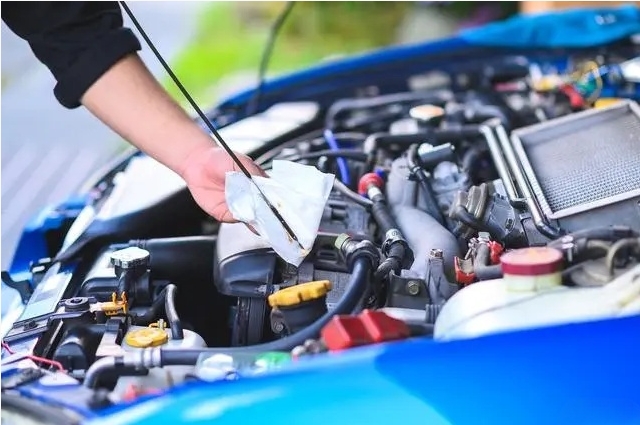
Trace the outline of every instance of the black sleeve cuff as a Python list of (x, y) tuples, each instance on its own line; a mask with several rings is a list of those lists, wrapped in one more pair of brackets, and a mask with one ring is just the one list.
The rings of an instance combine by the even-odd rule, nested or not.
[(54, 90), (54, 94), (58, 101), (66, 108), (73, 109), (81, 105), (80, 100), (89, 87), (117, 62), (125, 56), (140, 50), (141, 46), (137, 38), (129, 28), (119, 28), (102, 37), (82, 54), (74, 64), (59, 78)]

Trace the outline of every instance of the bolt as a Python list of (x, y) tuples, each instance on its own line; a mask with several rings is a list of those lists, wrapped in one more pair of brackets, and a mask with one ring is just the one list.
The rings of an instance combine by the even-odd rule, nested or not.
[(275, 322), (273, 326), (273, 329), (275, 333), (281, 333), (284, 329), (284, 324), (281, 322)]
[(417, 281), (409, 281), (406, 288), (408, 293), (412, 296), (415, 296), (419, 294), (420, 290), (420, 283)]
[(34, 320), (32, 320), (30, 321), (24, 325), (23, 330), (28, 330), (33, 329), (37, 327), (37, 322)]
[(443, 252), (441, 249), (437, 249), (433, 248), (435, 249), (431, 249), (430, 253), (430, 257), (433, 258), (443, 258)]
[(306, 354), (306, 348), (305, 350), (304, 346), (296, 346), (291, 352), (292, 357), (296, 358)]

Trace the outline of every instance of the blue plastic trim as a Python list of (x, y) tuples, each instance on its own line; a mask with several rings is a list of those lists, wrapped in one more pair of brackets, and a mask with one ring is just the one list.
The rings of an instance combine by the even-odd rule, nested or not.
[[(86, 204), (86, 197), (73, 197), (56, 207), (49, 206), (44, 208), (33, 217), (24, 228), (10, 264), (9, 273), (14, 281), (31, 281), (32, 276), (30, 270), (31, 263), (55, 254), (50, 252), (47, 243), (47, 232), (59, 232), (59, 236), (63, 236), (64, 227), (65, 223), (76, 218)], [(0, 316), (4, 317), (19, 296), (18, 292), (2, 283), (1, 287), (3, 296), (2, 309)]]
[(69, 199), (57, 207), (50, 206), (43, 209), (25, 226), (13, 258), (9, 271), (12, 275), (20, 273), (28, 272), (30, 263), (53, 254), (48, 252), (45, 234), (50, 231), (60, 230), (66, 221), (75, 219), (86, 204), (86, 199), (83, 197)]

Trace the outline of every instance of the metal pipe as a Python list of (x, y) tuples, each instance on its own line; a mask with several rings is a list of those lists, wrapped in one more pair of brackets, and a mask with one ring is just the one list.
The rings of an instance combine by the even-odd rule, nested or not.
[(503, 181), (509, 202), (513, 207), (520, 208), (524, 208), (526, 205), (524, 198), (519, 197), (509, 171), (508, 165), (507, 165), (501, 151), (500, 146), (493, 132), (493, 128), (500, 123), (498, 119), (491, 119), (480, 126), (479, 131), (484, 137), (497, 170), (499, 177)]
[(526, 178), (520, 166), (514, 150), (511, 145), (506, 131), (502, 125), (497, 125), (495, 130), (507, 163), (513, 174), (518, 187), (522, 193), (527, 206), (536, 227), (542, 234), (550, 238), (554, 239), (561, 236), (561, 231), (549, 224), (541, 211), (529, 186)]

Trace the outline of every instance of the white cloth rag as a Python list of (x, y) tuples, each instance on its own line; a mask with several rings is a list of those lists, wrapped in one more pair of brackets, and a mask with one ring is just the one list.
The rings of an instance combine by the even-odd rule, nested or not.
[(242, 172), (227, 172), (225, 186), (226, 201), (229, 209), (235, 219), (251, 225), (282, 259), (295, 266), (299, 266), (311, 250), (315, 241), (322, 216), (335, 179), (334, 175), (321, 172), (317, 168), (283, 160), (275, 160), (269, 178), (254, 176), (254, 180), (271, 203), (276, 208), (300, 241), (302, 248), (289, 236), (283, 226), (267, 205), (252, 182)]

